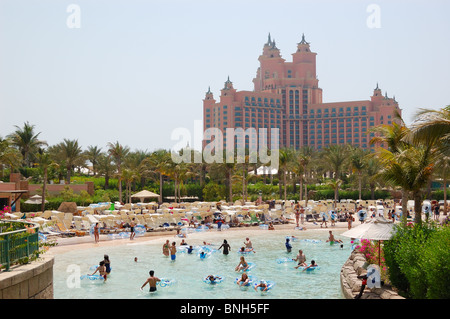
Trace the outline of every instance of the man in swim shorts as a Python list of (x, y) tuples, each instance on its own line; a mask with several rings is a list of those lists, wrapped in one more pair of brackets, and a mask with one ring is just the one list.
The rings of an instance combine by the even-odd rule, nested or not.
[(148, 284), (149, 284), (150, 288), (149, 289), (150, 292), (154, 292), (157, 290), (156, 287), (157, 282), (161, 281), (159, 278), (154, 276), (154, 272), (152, 269), (149, 273), (150, 276), (146, 281), (141, 287), (140, 289), (142, 290), (145, 285)]
[(175, 261), (176, 257), (176, 242), (173, 242), (169, 249), (170, 249), (171, 260), (174, 261)]

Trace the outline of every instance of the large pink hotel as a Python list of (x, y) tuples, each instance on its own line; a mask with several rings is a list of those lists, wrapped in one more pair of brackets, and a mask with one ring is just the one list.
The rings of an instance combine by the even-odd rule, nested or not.
[(310, 50), (310, 46), (303, 34), (301, 42), (297, 44), (297, 50), (292, 55), (292, 62), (287, 62), (281, 57), (279, 49), (269, 35), (268, 39), (263, 48), (263, 53), (259, 57), (260, 65), (253, 80), (254, 86), (254, 91), (238, 91), (233, 88), (232, 82), (228, 79), (222, 89), (218, 103), (209, 89), (203, 102), (203, 120), (204, 130), (215, 127), (222, 131), (226, 142), (225, 128), (241, 128), (245, 130), (249, 128), (265, 128), (269, 130), (273, 128), (279, 128), (280, 147), (299, 148), (303, 146), (310, 146), (319, 150), (331, 144), (350, 144), (364, 148), (371, 148), (369, 141), (373, 133), (369, 132), (370, 128), (383, 124), (390, 124), (394, 119), (395, 112), (402, 113), (396, 100), (383, 95), (377, 84), (370, 99), (366, 100), (326, 103), (322, 103), (322, 90), (318, 85), (318, 80), (316, 74), (316, 54)]

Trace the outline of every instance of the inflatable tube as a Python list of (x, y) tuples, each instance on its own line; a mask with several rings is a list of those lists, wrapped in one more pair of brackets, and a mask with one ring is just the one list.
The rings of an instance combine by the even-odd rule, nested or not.
[(176, 282), (176, 280), (174, 279), (162, 278), (161, 277), (159, 282), (157, 282), (157, 286), (158, 284), (159, 286), (164, 288), (165, 287), (169, 287), (175, 284)]
[[(268, 280), (261, 280), (253, 283), (253, 288), (257, 288), (255, 287), (262, 282), (266, 283), (267, 284), (267, 288), (266, 292), (270, 290), (275, 286), (275, 282)], [(258, 291), (259, 289), (262, 293), (265, 288), (266, 287), (258, 287)]]
[[(251, 262), (247, 262), (248, 266), (248, 268), (244, 271), (250, 271), (252, 269), (256, 267), (256, 266), (255, 264)], [(240, 268), (239, 272), (243, 272), (242, 268), (241, 270)]]
[[(253, 285), (257, 280), (257, 278), (250, 275), (248, 276), (249, 280), (247, 284), (243, 285), (240, 282), (239, 286), (242, 287), (248, 287)], [(241, 278), (242, 277), (238, 277), (235, 279), (235, 283), (237, 283)]]
[[(220, 229), (222, 230), (226, 230), (230, 228), (231, 227), (227, 224), (223, 224), (223, 222)], [(212, 226), (213, 229), (217, 230), (219, 229), (217, 224), (214, 223)]]
[(79, 278), (84, 281), (98, 282), (102, 282), (104, 281), (104, 277), (100, 275), (84, 275)]
[(203, 277), (203, 282), (207, 284), (219, 284), (223, 282), (225, 278), (224, 276), (218, 275), (211, 275), (215, 277), (215, 280), (211, 281), (208, 277), (209, 277), (209, 275), (204, 278)]
[(136, 234), (136, 236), (142, 236), (146, 233), (146, 229), (144, 225), (139, 224), (134, 227), (134, 231)]
[(197, 231), (195, 232), (203, 232), (208, 230), (209, 228), (203, 225), (198, 226), (195, 230)]
[(286, 258), (280, 258), (276, 259), (277, 264), (283, 264), (292, 262), (296, 262), (291, 258), (284, 257)]
[(305, 270), (305, 272), (314, 272), (320, 270), (320, 267), (318, 266), (313, 266), (315, 267), (311, 267), (307, 269), (306, 268), (308, 267), (299, 267), (298, 269), (302, 271)]
[(237, 253), (242, 254), (248, 254), (253, 252), (253, 248), (252, 250), (247, 250), (247, 249), (244, 251), (238, 250)]
[(268, 230), (268, 227), (270, 227), (266, 224), (261, 224), (260, 223), (259, 228), (264, 230)]
[(363, 220), (365, 220), (367, 216), (367, 211), (363, 210), (361, 210), (357, 212), (357, 215), (360, 221)]
[(304, 239), (300, 241), (303, 241), (301, 242), (313, 243), (315, 244), (323, 242), (321, 240), (313, 239)]
[(295, 241), (299, 240), (297, 237), (287, 236), (285, 238), (290, 240), (291, 241), (295, 242)]

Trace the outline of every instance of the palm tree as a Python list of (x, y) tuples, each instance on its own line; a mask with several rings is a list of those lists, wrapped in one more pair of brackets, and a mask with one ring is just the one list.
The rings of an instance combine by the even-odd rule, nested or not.
[(148, 171), (156, 172), (159, 176), (159, 204), (163, 203), (163, 190), (164, 176), (167, 176), (167, 165), (171, 159), (171, 153), (165, 150), (161, 149), (153, 152), (145, 159), (143, 160), (143, 164)]
[(110, 156), (102, 152), (98, 158), (98, 171), (97, 173), (104, 176), (105, 180), (104, 190), (108, 189), (109, 185), (109, 180), (113, 173), (114, 168), (112, 163), (111, 160)]
[(409, 141), (416, 142), (433, 139), (437, 139), (438, 151), (448, 156), (450, 153), (450, 105), (449, 105), (440, 110), (421, 109), (415, 116), (416, 120), (411, 124), (410, 131), (411, 135)]
[[(393, 121), (391, 125), (381, 125), (371, 129), (371, 131), (377, 135), (370, 140), (370, 144), (373, 145), (385, 146), (393, 155), (398, 154), (400, 149), (407, 147), (409, 143), (404, 140), (409, 134), (410, 131), (399, 114), (397, 112), (396, 117), (397, 121)], [(406, 217), (408, 196), (408, 192), (406, 188), (402, 188), (402, 210), (404, 218), (403, 221), (406, 225)]]
[(16, 126), (16, 130), (11, 134), (9, 136), (13, 145), (17, 147), (21, 153), (23, 158), (23, 166), (30, 167), (31, 162), (33, 155), (40, 147), (48, 144), (44, 141), (37, 139), (41, 133), (35, 133), (35, 126), (25, 122), (23, 128)]
[(342, 180), (338, 179), (332, 179), (328, 181), (327, 182), (326, 184), (331, 187), (334, 191), (334, 198), (333, 207), (335, 210), (337, 201), (339, 201), (339, 189), (342, 184)]
[(97, 172), (97, 167), (99, 159), (102, 153), (100, 148), (96, 146), (88, 146), (87, 150), (85, 152), (86, 157), (92, 164), (93, 175), (96, 176)]
[[(403, 190), (412, 193), (414, 201), (414, 207), (415, 215), (414, 220), (416, 224), (421, 224), (422, 196), (422, 190), (427, 184), (433, 172), (434, 162), (433, 143), (429, 143), (424, 145), (405, 145), (398, 147), (396, 154), (390, 151), (382, 148), (378, 149), (378, 155), (381, 161), (383, 168), (380, 174), (384, 178), (386, 182), (402, 187)], [(403, 211), (403, 223), (406, 223), (406, 211)]]
[(57, 163), (53, 161), (50, 154), (47, 151), (40, 149), (37, 155), (38, 166), (39, 165), (43, 172), (43, 182), (41, 200), (42, 200), (41, 207), (41, 211), (44, 211), (45, 209), (46, 191), (48, 175), (48, 169), (51, 167), (57, 167), (58, 165)]
[(66, 171), (66, 184), (70, 184), (71, 180), (71, 175), (72, 171), (77, 164), (79, 165), (84, 162), (84, 157), (82, 157), (83, 152), (81, 147), (78, 143), (78, 140), (73, 140), (65, 139), (56, 146), (63, 161), (65, 165)]
[(16, 149), (12, 147), (11, 141), (7, 138), (1, 138), (0, 136), (0, 165), (1, 175), (3, 178), (3, 166), (8, 164), (11, 168), (11, 172), (13, 171), (14, 167), (19, 167), (22, 160), (22, 156), (20, 152)]
[[(288, 173), (288, 169), (290, 164), (291, 159), (293, 155), (292, 151), (289, 149), (281, 149), (279, 152), (279, 178), (281, 178), (281, 174), (283, 174), (284, 195), (284, 199), (286, 202), (287, 196), (287, 188), (286, 177)], [(280, 198), (281, 196), (281, 183), (280, 185)]]
[(119, 200), (121, 203), (123, 199), (122, 196), (122, 164), (125, 158), (128, 154), (130, 152), (129, 147), (125, 146), (122, 146), (117, 140), (115, 144), (110, 142), (108, 144), (108, 152), (116, 165), (117, 169), (118, 182), (119, 196)]
[(340, 179), (342, 171), (347, 163), (350, 154), (349, 149), (347, 145), (335, 145), (333, 144), (324, 149), (321, 154), (322, 155), (322, 159), (331, 169), (334, 174), (334, 179)]
[(350, 168), (351, 166), (353, 172), (357, 174), (358, 178), (358, 182), (359, 198), (361, 201), (362, 193), (362, 178), (363, 172), (366, 166), (366, 160), (365, 158), (367, 154), (367, 152), (360, 148), (356, 147), (352, 149), (350, 157)]

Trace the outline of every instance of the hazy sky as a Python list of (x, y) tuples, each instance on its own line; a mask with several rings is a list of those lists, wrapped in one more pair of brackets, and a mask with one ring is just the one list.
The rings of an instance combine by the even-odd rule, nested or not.
[[(61, 142), (63, 138), (77, 139), (84, 149), (91, 144), (106, 148), (107, 143), (117, 141), (131, 148), (150, 151), (160, 148), (171, 148), (177, 143), (170, 138), (174, 129), (183, 127), (193, 131), (194, 121), (202, 119), (202, 101), (209, 85), (217, 100), (228, 75), (237, 90), (253, 90), (252, 80), (259, 64), (257, 60), (270, 32), (285, 59), (290, 62), (303, 33), (317, 56), (317, 72), (324, 102), (333, 102), (369, 99), (377, 82), (384, 93), (395, 97), (403, 111), (404, 120), (409, 124), (419, 107), (437, 109), (450, 104), (450, 1), (363, 1), (226, 0), (140, 0), (57, 0), (0, 0), (0, 136), (4, 137), (26, 121), (35, 125), (42, 138), (51, 145)], [(67, 23), (76, 11), (67, 11), (70, 4), (79, 5), (79, 16), (80, 28), (70, 28)]]

